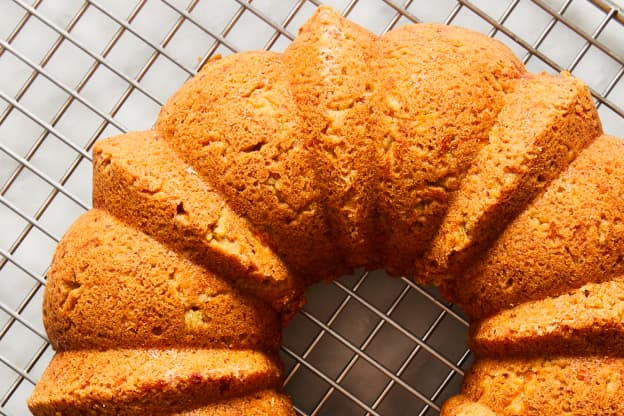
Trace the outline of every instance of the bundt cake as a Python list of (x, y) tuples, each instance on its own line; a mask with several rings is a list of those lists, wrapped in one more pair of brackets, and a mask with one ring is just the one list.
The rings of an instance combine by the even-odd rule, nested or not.
[(413, 275), (418, 283), (437, 285), (447, 298), (460, 306), (472, 319), (470, 344), (477, 358), (460, 393), (442, 408), (443, 415), (624, 415), (624, 141), (602, 135), (601, 124), (587, 86), (567, 73), (556, 76), (527, 73), (521, 62), (501, 43), (465, 29), (432, 24), (404, 26), (379, 37), (343, 18), (331, 8), (320, 7), (283, 54), (261, 51), (213, 58), (166, 103), (152, 131), (131, 133), (99, 141), (94, 148), (93, 209), (77, 220), (59, 243), (49, 271), (44, 300), (44, 324), (56, 354), (28, 402), (34, 415), (293, 415), (289, 399), (281, 392), (282, 372), (277, 356), (282, 328), (301, 307), (306, 286), (359, 267), (384, 268), (393, 275)]

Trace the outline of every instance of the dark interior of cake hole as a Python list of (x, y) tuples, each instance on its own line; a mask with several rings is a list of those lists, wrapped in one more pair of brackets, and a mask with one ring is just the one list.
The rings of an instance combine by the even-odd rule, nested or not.
[(296, 408), (307, 414), (330, 415), (350, 415), (377, 414), (386, 416), (403, 415), (436, 415), (444, 400), (459, 392), (463, 372), (469, 368), (473, 359), (467, 347), (468, 332), (467, 317), (456, 307), (443, 300), (435, 288), (418, 286), (409, 279), (389, 277), (383, 270), (369, 272), (358, 270), (352, 275), (344, 276), (334, 283), (318, 283), (307, 291), (307, 304), (284, 331), (281, 355), (286, 379), (286, 391), (291, 397)]

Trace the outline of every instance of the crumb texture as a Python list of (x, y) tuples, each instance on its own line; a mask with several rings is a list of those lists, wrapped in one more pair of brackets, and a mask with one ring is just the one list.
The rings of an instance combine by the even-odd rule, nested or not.
[(188, 256), (218, 274), (231, 279), (237, 287), (269, 302), (286, 313), (297, 308), (303, 289), (302, 281), (290, 271), (288, 267), (257, 235), (252, 225), (230, 209), (223, 197), (190, 166), (185, 164), (155, 131), (131, 133), (98, 141), (94, 149), (94, 180), (93, 203), (96, 208), (101, 208)]
[(414, 274), (416, 260), (424, 254), (447, 209), (451, 194), (456, 191), (470, 164), (488, 140), (488, 134), (504, 104), (504, 95), (510, 90), (514, 80), (524, 74), (524, 67), (507, 48), (487, 37), (465, 29), (434, 24), (419, 24), (400, 27), (385, 34), (377, 41), (380, 56), (373, 64), (377, 80), (371, 108), (371, 129), (377, 136), (378, 157), (380, 166), (378, 197), (379, 214), (376, 227), (381, 234), (381, 247), (384, 268), (391, 274)]
[(440, 416), (497, 416), (490, 408), (483, 404), (478, 402), (474, 402), (464, 395), (457, 395), (448, 400), (441, 409)]
[(473, 324), (473, 333), (470, 338), (472, 351), (478, 355), (501, 356), (516, 354), (525, 354), (535, 351), (554, 354), (565, 349), (566, 353), (583, 354), (595, 353), (619, 355), (624, 351), (624, 277), (621, 276), (608, 281), (599, 283), (590, 283), (562, 295), (524, 303), (516, 307), (507, 309), (480, 322)]
[(473, 319), (477, 320), (527, 301), (560, 295), (591, 282), (607, 281), (624, 273), (624, 141), (608, 136), (601, 136), (589, 145), (559, 177), (552, 181), (545, 191), (541, 194), (519, 214), (499, 236), (490, 249), (479, 255), (473, 266), (455, 279), (447, 295), (458, 303)]
[(279, 347), (281, 330), (277, 313), (267, 304), (234, 288), (228, 280), (211, 273), (134, 228), (126, 225), (103, 211), (95, 209), (83, 215), (71, 228), (61, 241), (48, 275), (48, 282), (44, 297), (44, 323), (52, 346), (58, 351), (92, 348), (190, 346), (275, 350)]
[(375, 230), (374, 226), (375, 190), (377, 174), (376, 141), (365, 120), (369, 117), (371, 98), (375, 85), (370, 68), (374, 60), (378, 58), (378, 49), (373, 34), (336, 14), (332, 9), (321, 8), (317, 14), (302, 27), (297, 38), (287, 49), (283, 56), (287, 66), (290, 84), (294, 97), (305, 121), (313, 133), (307, 146), (314, 164), (331, 235), (349, 267), (374, 266), (379, 264), (374, 243)]
[(587, 357), (570, 357), (552, 356), (543, 358), (525, 359), (490, 359), (478, 360), (465, 378), (463, 392), (467, 397), (492, 409), (496, 415), (503, 416), (521, 415), (526, 416), (560, 415), (573, 416), (600, 415), (624, 415), (624, 403), (621, 399), (621, 394), (624, 388), (624, 363), (620, 357), (591, 356)]
[(323, 6), (303, 25), (297, 38), (283, 53), (256, 51), (214, 57), (167, 101), (151, 131), (129, 133), (99, 141), (93, 148), (94, 208), (80, 217), (60, 240), (49, 269), (43, 302), (44, 322), (55, 355), (28, 403), (34, 415), (294, 415), (289, 399), (282, 393), (282, 369), (278, 359), (282, 328), (303, 305), (306, 287), (322, 280), (331, 281), (356, 268), (385, 269), (392, 275), (413, 276), (417, 283), (437, 286), (447, 299), (462, 308), (472, 320), (469, 339), (477, 361), (466, 377), (462, 393), (443, 406), (443, 416), (568, 415), (624, 415), (624, 142), (604, 134), (588, 87), (570, 75), (530, 74), (508, 48), (496, 40), (470, 30), (436, 24), (405, 25), (378, 36), (343, 18), (335, 9)]
[[(118, 349), (103, 351), (84, 350), (63, 352), (56, 355), (37, 386), (29, 404), (35, 416), (96, 414), (103, 415), (189, 414), (223, 414), (229, 407), (218, 402), (230, 398), (239, 397), (231, 406), (244, 409), (249, 400), (261, 401), (266, 410), (266, 401), (277, 403), (276, 411), (286, 414), (279, 406), (284, 399), (272, 392), (260, 392), (277, 387), (281, 377), (281, 369), (275, 359), (256, 351), (220, 349), (177, 349)], [(256, 392), (259, 396), (254, 399), (244, 397)], [(193, 409), (211, 404), (212, 409)]]
[(582, 82), (565, 73), (556, 77), (545, 74), (527, 75), (516, 81), (512, 92), (504, 97), (502, 109), (490, 131), (488, 144), (480, 151), (450, 205), (448, 213), (432, 246), (430, 257), (443, 274), (455, 274), (474, 258), (475, 253), (483, 250), (527, 204), (567, 167), (586, 146), (602, 133), (601, 124), (589, 90)]
[(233, 210), (253, 223), (287, 264), (310, 279), (329, 277), (346, 270), (327, 229), (327, 218), (320, 200), (313, 160), (307, 149), (312, 139), (312, 133), (304, 122), (291, 91), (285, 64), (280, 54), (265, 51), (243, 53), (209, 61), (199, 74), (186, 83), (163, 108), (155, 126), (164, 138), (192, 167), (225, 196)]

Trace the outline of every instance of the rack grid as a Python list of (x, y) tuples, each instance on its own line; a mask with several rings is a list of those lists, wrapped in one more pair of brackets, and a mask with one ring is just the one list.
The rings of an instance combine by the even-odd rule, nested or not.
[[(70, 0), (3, 0), (0, 4), (0, 415), (29, 415), (25, 402), (52, 355), (41, 320), (41, 302), (47, 269), (56, 243), (75, 218), (90, 207), (91, 181), (91, 147), (97, 139), (129, 131), (149, 128), (165, 100), (215, 53), (225, 55), (249, 49), (283, 50), (318, 5), (325, 3), (335, 6), (346, 16), (379, 34), (406, 23), (426, 21), (460, 25), (482, 32), (506, 43), (534, 73), (569, 71), (589, 84), (607, 133), (624, 137), (624, 6), (622, 0), (336, 0), (324, 2), (316, 0)], [(466, 346), (468, 324), (460, 310), (440, 298), (434, 289), (420, 287), (407, 278), (391, 279), (382, 271), (358, 271), (333, 283), (315, 285), (308, 293), (308, 303), (285, 331), (281, 354), (285, 365), (285, 389), (292, 397), (299, 415), (437, 415), (444, 399), (456, 393), (472, 358)]]

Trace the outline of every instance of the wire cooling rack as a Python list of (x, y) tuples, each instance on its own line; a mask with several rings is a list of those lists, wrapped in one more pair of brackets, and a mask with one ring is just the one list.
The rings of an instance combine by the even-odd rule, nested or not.
[[(320, 2), (316, 0), (186, 0), (114, 1), (0, 0), (0, 415), (29, 415), (25, 402), (52, 355), (41, 321), (41, 302), (47, 268), (56, 242), (76, 217), (90, 207), (91, 179), (91, 147), (97, 139), (126, 131), (150, 128), (162, 103), (214, 53), (226, 54), (249, 49), (283, 50)], [(285, 363), (286, 390), (293, 398), (298, 413), (314, 415), (435, 415), (446, 398), (457, 392), (463, 373), (472, 360), (466, 347), (467, 323), (459, 310), (441, 300), (433, 290), (417, 286), (407, 279), (390, 279), (382, 272), (360, 272), (331, 284), (321, 284), (309, 289), (309, 303), (285, 331), (282, 357)], [(624, 137), (624, 18), (621, 1), (436, 0), (432, 1), (338, 0), (329, 2), (351, 19), (378, 33), (409, 22), (434, 21), (465, 26), (491, 35), (509, 45), (532, 72), (567, 70), (590, 84), (607, 133)]]

